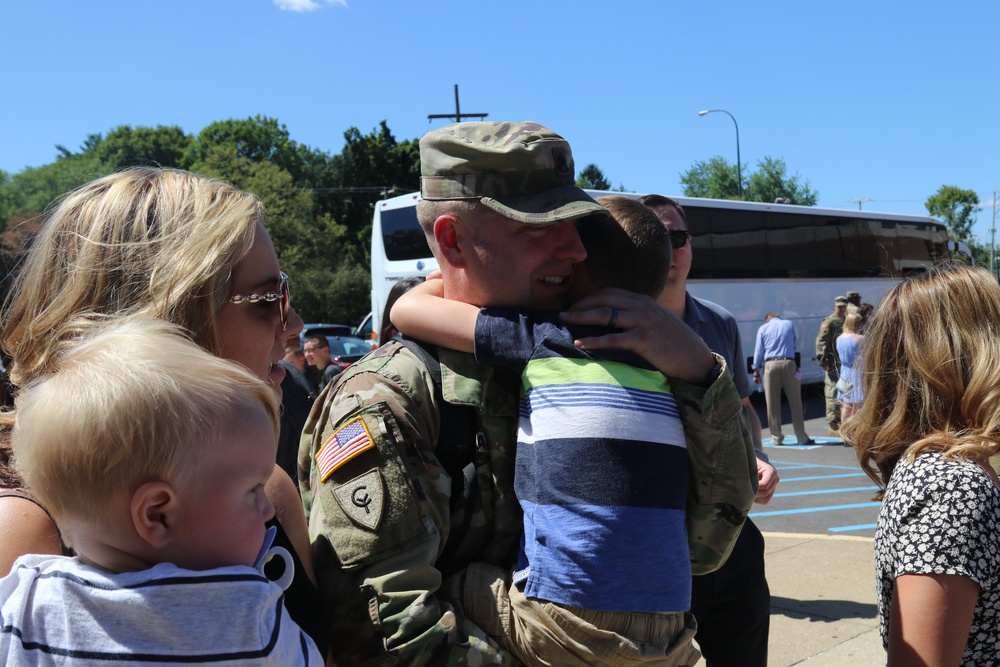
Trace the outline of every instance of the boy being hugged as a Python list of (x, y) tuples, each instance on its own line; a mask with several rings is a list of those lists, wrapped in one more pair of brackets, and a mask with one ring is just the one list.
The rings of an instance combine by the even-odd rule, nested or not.
[[(441, 298), (441, 281), (431, 280), (403, 295), (392, 309), (391, 320), (404, 334), (434, 344), (476, 354), (477, 363), (513, 367), (522, 373), (522, 403), (518, 428), (514, 486), (524, 513), (524, 540), (507, 594), (518, 613), (511, 616), (518, 625), (497, 638), (522, 660), (535, 664), (570, 665), (644, 664), (671, 667), (694, 664), (701, 655), (692, 643), (696, 625), (690, 609), (692, 567), (686, 519), (689, 469), (684, 427), (667, 378), (641, 358), (618, 351), (586, 352), (573, 344), (577, 338), (609, 332), (599, 327), (566, 327), (557, 313), (483, 308)], [(583, 218), (576, 226), (589, 256), (572, 276), (572, 301), (607, 286), (656, 297), (662, 289), (672, 262), (668, 232), (650, 209), (632, 199), (617, 196), (597, 199), (614, 217)], [(744, 481), (739, 503), (743, 517), (753, 501), (755, 477), (744, 466), (736, 472)], [(497, 608), (466, 603), (466, 613), (482, 627), (503, 627), (505, 619), (476, 618), (476, 610)], [(614, 310), (607, 329), (615, 328)]]
[(0, 662), (6, 665), (190, 664), (323, 665), (315, 643), (292, 621), (283, 607), (283, 589), (258, 571), (269, 545), (264, 524), (275, 512), (263, 489), (274, 468), (278, 428), (278, 405), (273, 391), (243, 367), (205, 352), (167, 322), (139, 318), (107, 325), (65, 353), (55, 372), (25, 386), (17, 397), (18, 417), (11, 441), (17, 466), (32, 491), (50, 511), (76, 556), (27, 555), (18, 559), (9, 575), (0, 580)]

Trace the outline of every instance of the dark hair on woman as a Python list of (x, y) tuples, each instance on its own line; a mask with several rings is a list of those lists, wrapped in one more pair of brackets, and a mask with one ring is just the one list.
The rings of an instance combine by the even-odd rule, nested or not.
[(423, 283), (426, 279), (422, 276), (411, 276), (400, 280), (393, 285), (388, 294), (386, 302), (380, 322), (380, 330), (378, 340), (378, 345), (383, 345), (395, 336), (398, 331), (392, 324), (389, 316), (391, 309), (395, 302), (401, 296), (417, 285)]

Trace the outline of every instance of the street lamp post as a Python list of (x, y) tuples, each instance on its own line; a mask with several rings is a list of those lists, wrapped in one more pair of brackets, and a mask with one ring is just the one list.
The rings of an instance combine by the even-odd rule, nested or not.
[(742, 188), (741, 166), (740, 157), (739, 135), (738, 124), (734, 116), (729, 111), (722, 109), (713, 109), (709, 110), (703, 110), (698, 112), (698, 116), (704, 116), (709, 113), (718, 112), (724, 113), (730, 117), (734, 124), (736, 131), (737, 158), (738, 178), (738, 192), (741, 199), (743, 195)]

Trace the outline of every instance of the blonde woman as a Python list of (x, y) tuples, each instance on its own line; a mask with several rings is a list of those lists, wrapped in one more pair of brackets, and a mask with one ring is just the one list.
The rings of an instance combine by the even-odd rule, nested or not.
[[(199, 346), (214, 354), (241, 364), (279, 393), (284, 370), (277, 362), (284, 356), (283, 342), (299, 334), (303, 322), (290, 306), (287, 278), (281, 271), (265, 226), (262, 201), (227, 184), (182, 171), (156, 168), (132, 168), (100, 178), (67, 194), (47, 213), (3, 309), (1, 345), (12, 359), (11, 380), (15, 388), (52, 372), (59, 351), (71, 347), (97, 324), (128, 315), (146, 315), (179, 324)], [(266, 490), (275, 507), (280, 541), (286, 541), (299, 558), (296, 579), (286, 593), (286, 606), (294, 619), (316, 639), (315, 623), (322, 618), (313, 579), (307, 528), (294, 482), (277, 466)], [(0, 499), (0, 569), (5, 574), (15, 559), (25, 553), (59, 553), (66, 549), (50, 516), (18, 479), (8, 479)], [(7, 428), (16, 426), (16, 410), (1, 417)], [(10, 459), (4, 450), (0, 465)]]
[(842, 423), (856, 413), (864, 396), (860, 381), (861, 352), (864, 336), (859, 333), (862, 323), (862, 317), (859, 311), (847, 314), (843, 327), (843, 332), (836, 338), (836, 346), (841, 365), (839, 379), (837, 385), (837, 397), (842, 406)]
[(996, 638), (1000, 635), (1000, 482), (987, 461), (1000, 447), (1000, 285), (987, 271), (964, 266), (937, 268), (899, 284), (882, 299), (866, 335), (862, 380), (865, 399), (856, 415), (844, 425), (843, 436), (856, 448), (863, 470), (886, 489), (876, 531), (876, 574), (881, 634), (890, 665), (985, 665), (997, 662)]

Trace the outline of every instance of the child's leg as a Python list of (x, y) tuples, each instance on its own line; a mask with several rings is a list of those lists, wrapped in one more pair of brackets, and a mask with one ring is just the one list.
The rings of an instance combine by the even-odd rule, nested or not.
[(545, 601), (526, 598), (518, 587), (510, 585), (510, 577), (497, 568), (476, 564), (469, 568), (464, 587), (463, 606), (467, 617), (488, 633), (505, 648), (527, 664), (556, 666), (619, 667), (638, 665), (653, 667), (674, 667), (693, 666), (701, 657), (693, 643), (697, 623), (690, 613), (664, 614), (604, 612), (568, 607)]

